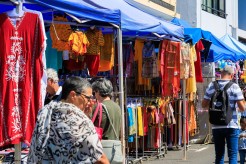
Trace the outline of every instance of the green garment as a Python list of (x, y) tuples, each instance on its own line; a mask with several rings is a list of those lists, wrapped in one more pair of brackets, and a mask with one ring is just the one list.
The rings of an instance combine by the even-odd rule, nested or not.
[[(106, 100), (101, 103), (107, 108), (109, 115), (114, 127), (118, 137), (120, 138), (121, 122), (121, 110), (118, 104), (111, 100)], [(101, 128), (103, 128), (103, 135), (102, 139), (109, 140), (116, 140), (117, 138), (109, 121), (105, 112), (104, 106), (103, 108), (102, 117)], [(94, 125), (97, 126), (98, 126), (98, 121), (99, 111), (97, 117), (95, 120)], [(94, 114), (94, 110), (95, 110), (94, 108), (93, 112)]]
[(52, 48), (52, 41), (50, 36), (50, 32), (48, 32), (46, 33), (47, 39), (47, 47), (45, 52), (46, 58), (46, 68), (52, 68), (56, 70), (57, 72), (60, 69), (62, 69), (62, 61), (63, 63), (62, 56), (62, 52), (55, 50), (57, 49)]

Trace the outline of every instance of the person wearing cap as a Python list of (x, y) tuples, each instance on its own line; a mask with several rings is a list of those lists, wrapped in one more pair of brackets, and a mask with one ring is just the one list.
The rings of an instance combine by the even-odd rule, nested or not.
[[(238, 84), (234, 83), (227, 89), (228, 97), (229, 95), (230, 106), (233, 111), (233, 115), (232, 119), (229, 124), (225, 126), (217, 125), (212, 125), (212, 132), (214, 141), (215, 151), (215, 164), (220, 164), (224, 163), (225, 147), (225, 143), (227, 143), (228, 155), (230, 164), (237, 164), (238, 143), (239, 129), (237, 110), (241, 111), (239, 112), (241, 112), (245, 110), (245, 106), (244, 99), (242, 92)], [(233, 79), (234, 75), (234, 69), (232, 66), (226, 65), (223, 69), (221, 73), (221, 79), (217, 79), (218, 84), (221, 90), (225, 87), (225, 85), (231, 81)], [(215, 92), (215, 87), (213, 82), (211, 82), (208, 86), (206, 90), (202, 104), (203, 109), (208, 109), (209, 107), (210, 101), (214, 92)], [(236, 103), (238, 108), (238, 109), (236, 107)]]
[(51, 69), (53, 68), (49, 68), (46, 70), (47, 76), (47, 80), (46, 95), (44, 105), (45, 105), (51, 102), (52, 100), (59, 101), (61, 98), (62, 87), (60, 86), (59, 86), (58, 82), (59, 80), (58, 75), (56, 71), (57, 70)]
[[(120, 136), (121, 122), (121, 110), (118, 104), (111, 100), (112, 95), (113, 91), (113, 87), (111, 82), (105, 78), (99, 78), (92, 83), (93, 94), (94, 94), (97, 101), (102, 104), (103, 112), (102, 110), (102, 115), (101, 128), (103, 128), (103, 132), (102, 139), (105, 140), (118, 140), (116, 139)], [(110, 124), (109, 118), (107, 117), (106, 110), (107, 110), (117, 135), (117, 137), (115, 134), (113, 128)], [(98, 127), (99, 117), (99, 111), (98, 114), (95, 120), (94, 125)], [(96, 107), (95, 105), (94, 111), (93, 109), (92, 115), (93, 117)]]

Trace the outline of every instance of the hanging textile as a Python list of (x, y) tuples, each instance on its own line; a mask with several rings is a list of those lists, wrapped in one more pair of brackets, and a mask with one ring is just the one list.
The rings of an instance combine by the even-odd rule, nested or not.
[(142, 67), (142, 77), (145, 78), (150, 78), (159, 77), (159, 74), (157, 64), (157, 57), (155, 53), (155, 48), (154, 43), (153, 45), (151, 41), (145, 43), (142, 52), (142, 56), (143, 60)]
[[(195, 69), (194, 63), (197, 59), (195, 48), (195, 46), (191, 46), (190, 49), (190, 76), (187, 80), (186, 85), (186, 91), (187, 95), (189, 93), (196, 93), (197, 89), (196, 84)], [(193, 100), (194, 99), (190, 100), (193, 101)]]
[(178, 93), (180, 89), (180, 42), (176, 42), (168, 40), (164, 40), (160, 42), (161, 46), (160, 52), (161, 76), (162, 80), (161, 82), (162, 92), (162, 96), (169, 96), (178, 97)]
[(205, 50), (204, 49), (204, 47), (201, 40), (199, 40), (195, 46), (197, 57), (197, 61), (195, 61), (195, 68), (196, 82), (198, 82), (202, 83), (203, 81), (202, 71), (201, 58), (201, 51)]
[[(66, 24), (56, 24), (52, 23), (50, 26), (50, 34), (52, 41), (52, 48), (54, 48), (58, 50), (58, 51), (69, 50), (69, 44), (68, 39), (71, 33), (72, 33), (72, 29), (71, 29), (70, 25)], [(67, 22), (68, 21), (66, 17), (60, 16), (56, 16), (52, 19), (55, 21)]]
[(69, 43), (69, 45), (71, 48), (72, 52), (76, 55), (84, 55), (87, 51), (87, 47), (89, 46), (89, 42), (86, 36), (83, 32), (79, 31), (74, 31), (76, 32), (71, 33), (68, 39)]
[(101, 50), (102, 46), (104, 46), (104, 38), (101, 30), (100, 30), (96, 28), (93, 29), (89, 28), (89, 30), (85, 33), (90, 44), (87, 49), (87, 53), (85, 55), (85, 62), (87, 67), (89, 71), (90, 76), (94, 77), (95, 76), (96, 76), (99, 70), (99, 66)]
[(115, 51), (114, 44), (114, 35), (112, 34), (104, 34), (103, 36), (104, 38), (104, 42), (106, 43), (108, 43), (103, 46), (102, 47), (101, 56), (100, 54), (99, 70), (97, 71), (107, 71), (111, 70), (114, 65), (114, 55)]
[(186, 79), (190, 77), (191, 75), (190, 76), (191, 71), (190, 62), (190, 47), (189, 43), (182, 42), (181, 46), (181, 50), (180, 65), (180, 78), (182, 79)]
[(41, 83), (41, 79), (43, 75), (43, 68), (42, 55), (44, 50), (45, 40), (40, 19), (38, 15), (34, 13), (25, 12), (23, 16), (14, 25), (13, 19), (11, 19), (4, 13), (0, 15), (0, 38), (3, 40), (0, 43), (0, 68), (1, 72), (0, 81), (0, 119), (1, 117), (0, 126), (0, 146), (11, 144), (17, 144), (21, 142), (26, 142), (29, 146), (35, 124), (37, 113), (42, 106)]

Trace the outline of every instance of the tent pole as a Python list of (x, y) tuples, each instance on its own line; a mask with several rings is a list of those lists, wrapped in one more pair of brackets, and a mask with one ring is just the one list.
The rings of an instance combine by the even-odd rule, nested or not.
[(17, 164), (21, 164), (21, 143), (17, 144), (14, 145), (15, 149), (14, 158), (14, 163)]
[(187, 152), (186, 148), (187, 150), (186, 145), (186, 134), (187, 136), (186, 131), (186, 125), (187, 127), (186, 122), (187, 117), (186, 114), (186, 79), (183, 79), (183, 87), (182, 85), (183, 89), (183, 97), (182, 95), (183, 99), (183, 114), (184, 118), (183, 116), (184, 120), (183, 118), (184, 122), (184, 129), (183, 133), (184, 143), (184, 149), (183, 160), (186, 160), (187, 158), (187, 154), (186, 150)]
[(118, 76), (119, 84), (119, 97), (122, 116), (121, 134), (122, 149), (123, 157), (123, 164), (125, 163), (125, 124), (124, 107), (124, 94), (123, 77), (123, 62), (122, 45), (122, 32), (121, 28), (117, 28), (117, 38), (118, 56), (118, 68), (119, 78)]

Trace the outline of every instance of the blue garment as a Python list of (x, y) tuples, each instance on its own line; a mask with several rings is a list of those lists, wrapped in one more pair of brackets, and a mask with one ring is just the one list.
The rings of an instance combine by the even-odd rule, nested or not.
[[(239, 142), (238, 147), (239, 150), (244, 150), (242, 149), (246, 150), (246, 137), (241, 137), (243, 138), (239, 138)], [(241, 134), (246, 135), (246, 130), (242, 131), (244, 130), (240, 130), (240, 136)]]
[(239, 150), (240, 160), (240, 164), (245, 164), (245, 163), (246, 149), (243, 150)]
[(227, 142), (227, 147), (229, 160), (229, 164), (237, 164), (238, 143), (239, 129), (231, 128), (222, 128), (218, 129), (214, 129), (212, 130), (214, 141), (215, 151), (216, 155), (215, 160), (215, 164), (224, 164), (225, 142), (226, 144)]
[[(235, 83), (231, 85), (231, 87), (227, 90), (228, 96), (229, 94), (229, 99), (231, 108), (233, 111), (233, 116), (231, 122), (226, 126), (221, 126), (213, 125), (212, 129), (223, 128), (238, 128), (239, 130), (238, 119), (237, 112), (235, 106), (236, 102), (244, 99), (242, 92), (238, 84)], [(206, 90), (206, 92), (204, 96), (204, 99), (209, 100), (211, 100), (211, 98), (214, 92), (215, 92), (215, 88), (213, 82), (211, 82)], [(221, 90), (225, 87), (224, 86), (231, 80), (218, 80), (218, 83)]]

